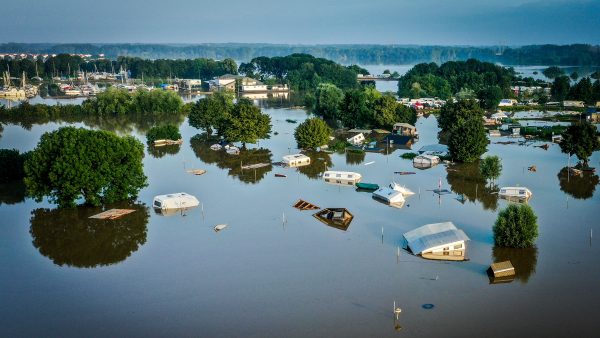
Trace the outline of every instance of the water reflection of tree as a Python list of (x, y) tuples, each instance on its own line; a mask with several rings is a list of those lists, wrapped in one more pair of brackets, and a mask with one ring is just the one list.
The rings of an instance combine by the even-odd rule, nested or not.
[(499, 247), (494, 247), (492, 253), (492, 258), (494, 262), (498, 262), (510, 260), (515, 270), (516, 274), (515, 279), (520, 280), (523, 284), (527, 283), (531, 276), (535, 274), (537, 262), (538, 251), (536, 247), (522, 249)]
[(592, 197), (596, 188), (600, 181), (598, 175), (585, 172), (582, 176), (574, 175), (569, 175), (568, 167), (564, 167), (558, 174), (558, 177), (561, 191), (562, 191), (577, 199), (587, 199)]
[(15, 181), (11, 182), (5, 183), (0, 184), (0, 205), (4, 204), (8, 204), (8, 205), (20, 203), (24, 201), (26, 196), (26, 187), (23, 181)]
[(151, 146), (151, 145), (147, 147), (148, 153), (155, 158), (161, 158), (168, 154), (169, 155), (175, 155), (180, 151), (181, 147), (182, 146), (177, 144), (175, 145), (169, 145), (158, 147)]
[(146, 207), (142, 205), (121, 205), (111, 206), (137, 210), (118, 219), (108, 220), (90, 219), (89, 216), (102, 212), (101, 208), (89, 207), (81, 207), (66, 209), (37, 209), (32, 211), (30, 233), (33, 239), (33, 245), (44, 255), (60, 266), (64, 265), (81, 268), (90, 268), (115, 264), (124, 260), (146, 243), (149, 213)]
[(479, 172), (478, 162), (475, 163), (456, 164), (447, 167), (447, 180), (451, 190), (460, 195), (464, 196), (465, 199), (473, 202), (477, 201), (481, 202), (484, 209), (496, 210), (498, 205), (498, 195), (491, 192), (494, 192), (490, 187), (486, 186), (486, 182)]
[(356, 165), (360, 164), (365, 161), (366, 153), (364, 152), (357, 152), (347, 151), (346, 154), (346, 164), (351, 165)]
[(310, 179), (320, 179), (320, 174), (332, 167), (333, 163), (329, 154), (325, 152), (308, 151), (304, 153), (311, 158), (311, 163), (310, 165), (298, 167), (297, 170), (302, 174), (306, 176)]
[[(237, 178), (244, 183), (257, 183), (261, 180), (272, 170), (271, 159), (272, 155), (270, 150), (262, 148), (256, 149), (240, 149), (240, 155), (229, 155), (223, 150), (215, 151), (209, 148), (212, 142), (206, 140), (205, 136), (197, 135), (190, 139), (190, 144), (196, 156), (205, 163), (209, 164), (213, 164), (222, 169), (229, 169), (228, 174)], [(251, 165), (260, 163), (268, 163), (269, 165), (264, 167), (253, 169), (242, 169), (241, 166)]]

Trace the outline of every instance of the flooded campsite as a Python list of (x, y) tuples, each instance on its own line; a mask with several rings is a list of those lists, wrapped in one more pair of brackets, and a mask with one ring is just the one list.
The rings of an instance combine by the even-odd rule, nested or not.
[[(136, 203), (118, 203), (109, 207), (132, 211), (112, 220), (88, 218), (106, 209), (83, 206), (58, 210), (53, 203), (26, 198), (23, 184), (3, 184), (0, 190), (0, 270), (1, 320), (5, 329), (28, 336), (118, 336), (294, 336), (456, 336), (467, 331), (470, 336), (592, 336), (598, 327), (594, 320), (600, 315), (600, 261), (599, 223), (600, 197), (597, 174), (572, 175), (567, 171), (568, 159), (557, 144), (520, 137), (491, 137), (486, 154), (500, 156), (503, 168), (498, 187), (527, 187), (532, 194), (526, 201), (538, 215), (539, 236), (533, 249), (495, 248), (492, 229), (498, 213), (512, 201), (500, 197), (479, 174), (477, 164), (432, 163), (421, 168), (400, 155), (438, 144), (438, 123), (434, 114), (420, 116), (415, 125), (419, 135), (407, 146), (379, 143), (379, 151), (303, 151), (311, 164), (281, 165), (286, 156), (300, 153), (293, 136), (296, 126), (307, 118), (307, 113), (286, 99), (254, 100), (272, 119), (271, 137), (239, 148), (238, 154), (210, 147), (216, 143), (190, 126), (184, 116), (179, 121), (183, 144), (145, 148), (143, 163), (149, 186), (141, 190)], [(132, 134), (144, 143), (146, 128), (141, 122), (123, 120), (112, 126), (99, 121), (4, 124), (0, 140), (0, 148), (32, 150), (43, 133), (67, 125), (113, 130), (119, 134)], [(426, 225), (435, 225), (436, 231), (454, 231), (462, 242), (459, 251), (465, 260), (424, 259), (404, 248), (405, 234)], [(361, 181), (386, 189), (393, 182), (409, 191), (395, 207), (373, 197), (371, 187), (324, 181), (325, 171), (360, 173)], [(158, 203), (168, 203), (169, 194), (184, 192), (197, 198), (197, 206), (165, 212), (156, 209), (155, 196), (164, 196)], [(510, 260), (515, 275), (498, 279), (488, 272), (491, 264)], [(594, 152), (589, 163), (600, 167), (600, 153)], [(536, 124), (552, 123), (535, 119)]]

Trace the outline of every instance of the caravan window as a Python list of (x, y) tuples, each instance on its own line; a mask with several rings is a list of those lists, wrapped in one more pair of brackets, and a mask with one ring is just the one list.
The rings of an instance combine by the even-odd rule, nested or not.
[(519, 190), (519, 195), (525, 195), (525, 190)]
[(160, 208), (162, 205), (160, 201), (156, 200), (154, 202), (154, 206)]

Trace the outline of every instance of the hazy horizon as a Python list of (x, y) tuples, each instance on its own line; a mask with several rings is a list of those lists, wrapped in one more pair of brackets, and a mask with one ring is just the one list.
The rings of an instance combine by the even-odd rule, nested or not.
[(53, 2), (24, 1), (4, 3), (4, 18), (0, 23), (0, 29), (11, 34), (3, 34), (0, 43), (91, 43), (106, 44), (117, 43), (152, 44), (255, 43), (293, 45), (337, 45), (364, 44), (368, 45), (475, 46), (551, 44), (600, 44), (600, 0), (550, 1), (512, 0), (479, 2), (472, 0), (456, 0), (451, 3), (431, 0), (415, 1), (402, 0), (346, 1), (334, 0), (326, 1), (308, 0), (293, 3), (271, 0), (248, 2), (241, 0), (231, 0), (225, 4), (184, 0), (168, 2), (152, 0), (144, 1), (126, 1), (106, 0), (99, 6), (71, 0), (57, 0)]

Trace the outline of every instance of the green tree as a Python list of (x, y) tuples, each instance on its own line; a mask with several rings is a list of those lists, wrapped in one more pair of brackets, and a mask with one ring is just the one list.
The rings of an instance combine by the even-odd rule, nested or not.
[(481, 160), (479, 165), (479, 169), (481, 174), (484, 179), (494, 181), (500, 176), (502, 169), (501, 159), (497, 156), (487, 156)]
[(208, 135), (212, 135), (213, 129), (216, 129), (218, 134), (223, 134), (227, 121), (234, 107), (233, 98), (234, 100), (233, 94), (226, 92), (216, 92), (198, 101), (192, 106), (192, 107), (188, 117), (189, 125), (195, 128), (205, 130)]
[(462, 100), (455, 102), (449, 102), (441, 108), (438, 120), (438, 124), (442, 131), (447, 132), (451, 130), (455, 126), (463, 123), (464, 121), (472, 116), (482, 119), (484, 112), (475, 100)]
[(480, 158), (480, 156), (486, 152), (488, 141), (482, 119), (476, 115), (472, 115), (462, 122), (454, 126), (450, 131), (450, 136), (448, 142), (449, 151), (453, 159), (459, 162), (463, 162), (468, 163), (473, 162)]
[(491, 86), (483, 89), (479, 91), (478, 96), (481, 106), (486, 109), (495, 109), (498, 105), (503, 96), (503, 93), (500, 87), (496, 86)]
[(562, 152), (570, 155), (575, 154), (582, 163), (584, 167), (588, 167), (588, 160), (594, 151), (600, 149), (600, 142), (598, 138), (595, 126), (587, 121), (575, 122), (570, 126), (567, 129), (562, 135), (563, 139), (560, 144)]
[(181, 139), (181, 135), (177, 126), (171, 125), (166, 125), (162, 126), (157, 126), (153, 127), (147, 132), (146, 136), (147, 140), (147, 144), (150, 145), (156, 140), (163, 139), (173, 140), (177, 140)]
[(331, 134), (331, 129), (322, 119), (316, 118), (309, 118), (298, 126), (295, 131), (294, 134), (296, 140), (299, 148), (304, 149), (315, 149), (323, 145), (326, 145), (329, 141), (329, 137)]
[(593, 104), (595, 103), (592, 81), (586, 77), (581, 79), (578, 83), (571, 87), (569, 93), (568, 98), (570, 99), (583, 101), (588, 104)]
[(399, 105), (394, 97), (390, 95), (383, 95), (374, 102), (373, 107), (373, 121), (372, 125), (382, 128), (391, 128), (393, 124), (399, 122), (398, 105)]
[(260, 139), (267, 138), (271, 130), (271, 119), (269, 115), (262, 113), (260, 108), (254, 105), (250, 100), (242, 98), (237, 102), (227, 120), (227, 125), (224, 132), (225, 138), (231, 142), (242, 142), (245, 148), (245, 143), (255, 143)]
[(334, 85), (330, 83), (323, 83), (318, 85), (315, 95), (316, 99), (314, 113), (327, 119), (338, 119), (340, 114), (340, 106), (344, 98), (344, 94), (339, 88)]
[(25, 181), (29, 194), (39, 201), (46, 196), (61, 207), (73, 207), (78, 199), (83, 198), (87, 204), (96, 205), (134, 198), (142, 187), (146, 186), (147, 179), (143, 172), (142, 159), (144, 155), (143, 145), (132, 136), (120, 137), (110, 132), (89, 130), (81, 128), (65, 127), (43, 134), (38, 144), (25, 163)]
[(561, 101), (561, 102), (565, 100), (569, 93), (570, 87), (570, 79), (566, 76), (559, 76), (555, 78), (551, 88), (551, 93), (552, 99), (557, 101)]
[(570, 78), (574, 81), (575, 81), (579, 78), (579, 74), (575, 71), (570, 74)]
[(352, 128), (365, 126), (369, 124), (371, 115), (371, 111), (367, 105), (367, 97), (364, 91), (360, 89), (351, 89), (344, 93), (338, 117), (344, 126)]
[(544, 75), (545, 76), (550, 79), (554, 79), (560, 76), (564, 75), (564, 71), (560, 68), (556, 66), (552, 66), (543, 70), (542, 72)]
[(496, 245), (501, 247), (524, 248), (532, 247), (538, 235), (537, 217), (530, 206), (526, 204), (510, 204), (508, 207), (500, 211), (497, 219), (493, 227), (494, 239)]

